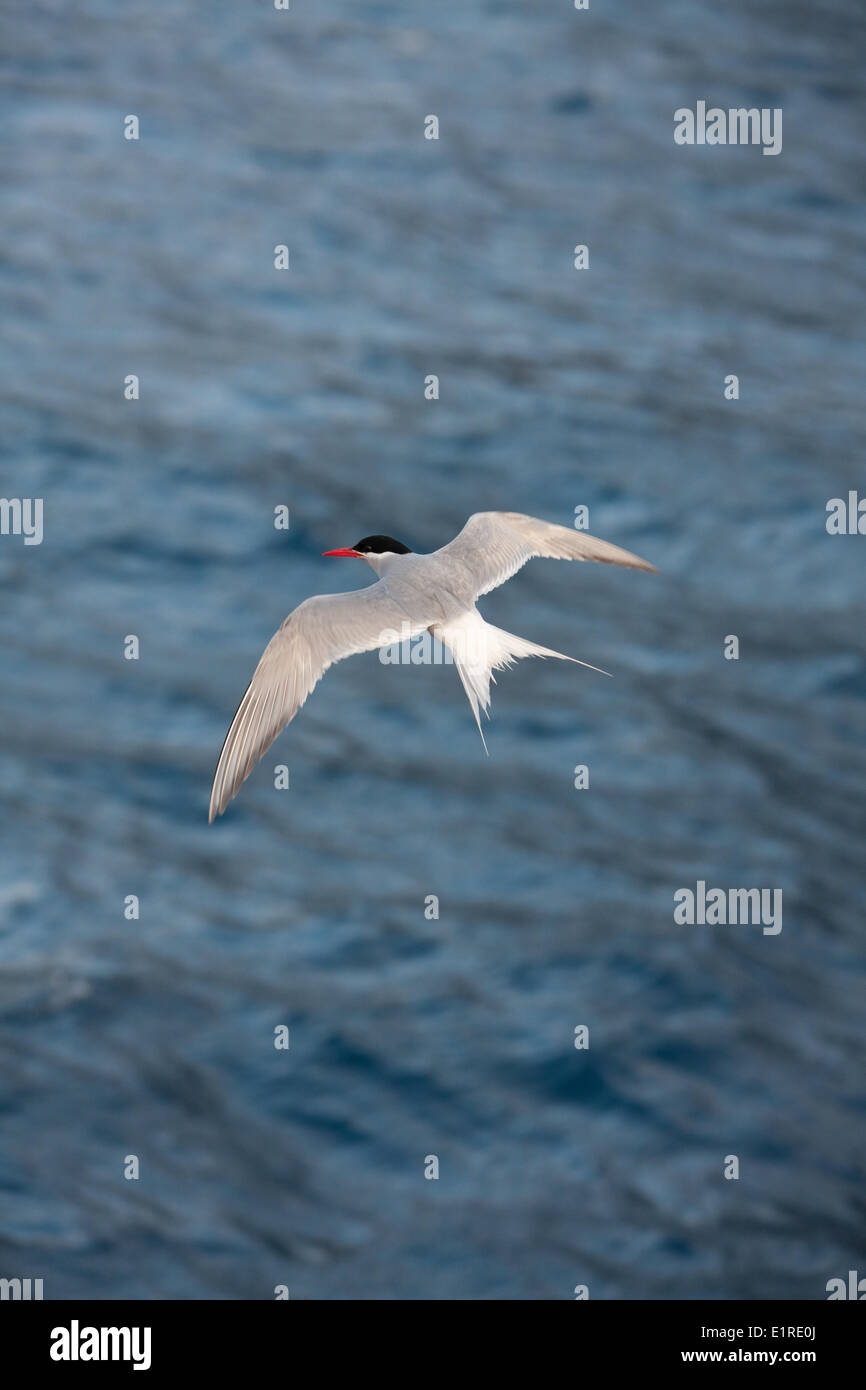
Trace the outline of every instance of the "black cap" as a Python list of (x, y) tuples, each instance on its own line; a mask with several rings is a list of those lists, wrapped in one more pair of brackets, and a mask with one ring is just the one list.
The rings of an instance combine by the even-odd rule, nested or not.
[(408, 547), (388, 536), (382, 535), (372, 535), (364, 538), (352, 548), (362, 554), (370, 553), (375, 554), (391, 553), (400, 554), (407, 554), (412, 553)]

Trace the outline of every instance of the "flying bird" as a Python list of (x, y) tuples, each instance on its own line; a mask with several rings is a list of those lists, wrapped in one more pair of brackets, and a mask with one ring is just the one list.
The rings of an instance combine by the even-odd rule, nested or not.
[(323, 552), (327, 556), (363, 558), (379, 578), (377, 582), (353, 592), (310, 597), (291, 612), (266, 647), (231, 724), (218, 761), (211, 792), (209, 821), (222, 814), (253, 768), (285, 726), (292, 720), (323, 675), (333, 664), (353, 654), (392, 645), (427, 631), (450, 650), (486, 749), (479, 713), (489, 714), (491, 674), (525, 657), (556, 658), (589, 665), (487, 624), (476, 608), (476, 599), (507, 581), (532, 557), (601, 562), (650, 571), (656, 567), (632, 553), (582, 532), (512, 512), (483, 512), (472, 515), (456, 538), (432, 554), (419, 554), (384, 534), (365, 537), (354, 546)]

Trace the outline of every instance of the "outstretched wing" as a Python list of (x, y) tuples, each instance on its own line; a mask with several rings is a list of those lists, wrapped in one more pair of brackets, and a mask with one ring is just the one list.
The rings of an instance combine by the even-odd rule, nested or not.
[(327, 669), (342, 658), (407, 638), (424, 629), (425, 623), (411, 621), (404, 609), (393, 600), (382, 580), (370, 586), (351, 593), (315, 596), (303, 602), (288, 616), (265, 649), (231, 724), (218, 761), (211, 794), (209, 822), (224, 809), (275, 738), (294, 717)]
[(549, 523), (527, 515), (507, 512), (483, 512), (472, 515), (456, 538), (435, 553), (464, 572), (473, 585), (475, 598), (501, 585), (511, 577), (532, 557), (601, 562), (651, 571), (656, 570), (653, 565), (628, 551), (580, 531)]

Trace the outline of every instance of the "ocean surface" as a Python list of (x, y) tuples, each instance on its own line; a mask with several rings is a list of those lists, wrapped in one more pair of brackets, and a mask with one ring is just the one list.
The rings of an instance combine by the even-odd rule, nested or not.
[[(860, 0), (571, 5), (472, 0), (267, 4), (34, 0), (7, 7), (2, 21), (1, 496), (44, 499), (43, 544), (0, 535), (2, 861), (0, 865), (0, 1277), (43, 1277), (46, 1299), (270, 1299), (285, 1284), (292, 1299), (475, 1300), (632, 1299), (824, 1298), (827, 1279), (866, 1269), (864, 1125), (865, 537), (827, 535), (826, 502), (866, 484), (866, 191), (862, 81), (866, 25)], [(486, 758), (453, 666), (385, 665), (372, 653), (334, 667), (217, 824), (206, 824), (210, 779), (229, 720), (268, 637), (302, 598), (368, 582), (367, 569), (320, 553), (382, 531), (421, 551), (439, 547), (477, 510), (515, 509), (568, 525), (585, 504), (592, 532), (650, 558), (660, 574), (536, 561), (480, 605), (491, 622), (613, 672), (613, 680), (565, 663), (525, 662), (498, 677)], [(675, 146), (672, 112), (698, 102), (783, 109), (784, 149)], [(674, 893), (697, 884), (782, 890), (783, 929), (676, 924)], [(274, 789), (274, 765), (289, 767), (290, 789)], [(573, 269), (575, 245), (589, 246), (589, 269)]]

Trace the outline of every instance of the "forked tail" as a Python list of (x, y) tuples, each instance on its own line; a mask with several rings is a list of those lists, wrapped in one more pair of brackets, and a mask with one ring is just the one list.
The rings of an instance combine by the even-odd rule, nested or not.
[(481, 711), (489, 717), (491, 680), (495, 683), (493, 671), (507, 668), (522, 658), (537, 657), (567, 660), (605, 675), (609, 673), (587, 663), (539, 645), (488, 624), (475, 612), (458, 621), (432, 630), (434, 636), (451, 650), (457, 670), (473, 712), (485, 752), (488, 752), (480, 720)]

